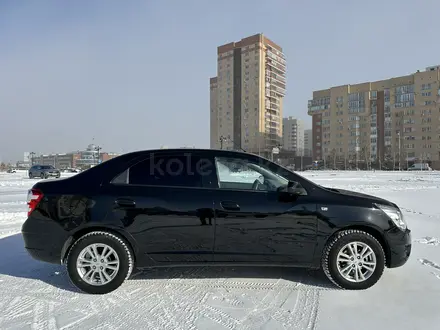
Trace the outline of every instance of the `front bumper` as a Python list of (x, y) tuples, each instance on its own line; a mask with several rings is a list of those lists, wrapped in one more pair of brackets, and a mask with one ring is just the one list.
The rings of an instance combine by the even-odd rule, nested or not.
[(394, 228), (385, 233), (385, 238), (388, 244), (389, 250), (389, 254), (387, 262), (387, 266), (390, 268), (394, 268), (402, 266), (407, 262), (411, 254), (412, 243), (411, 238), (411, 232), (408, 228), (404, 231), (397, 228)]

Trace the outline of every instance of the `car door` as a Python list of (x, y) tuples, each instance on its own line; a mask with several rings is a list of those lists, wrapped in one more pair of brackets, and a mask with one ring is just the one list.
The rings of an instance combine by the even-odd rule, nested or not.
[[(269, 168), (261, 159), (243, 156), (245, 158), (223, 157), (218, 157), (214, 160), (217, 170), (218, 187), (215, 196), (215, 262), (273, 263), (278, 264), (288, 263), (308, 266), (312, 261), (317, 240), (317, 228), (316, 205), (311, 196), (307, 196), (307, 191), (303, 190), (303, 195), (287, 201), (280, 198), (281, 193), (277, 191), (277, 185), (286, 184), (295, 177), (285, 178), (272, 171), (278, 168), (275, 164), (271, 163), (273, 168)], [(294, 174), (284, 169), (284, 173)]]
[(213, 260), (214, 234), (213, 220), (214, 216), (213, 205), (213, 193), (202, 187), (202, 177), (196, 169), (200, 162), (200, 157), (191, 153), (181, 154), (152, 154), (128, 169), (127, 182), (122, 182), (117, 177), (106, 190), (114, 200), (114, 205), (110, 217), (121, 221), (126, 229), (135, 240), (139, 249), (141, 258), (138, 262), (139, 267), (160, 263), (166, 263), (181, 264), (199, 262), (208, 262)]
[(34, 170), (33, 175), (38, 177), (41, 176), (41, 166), (36, 166)]

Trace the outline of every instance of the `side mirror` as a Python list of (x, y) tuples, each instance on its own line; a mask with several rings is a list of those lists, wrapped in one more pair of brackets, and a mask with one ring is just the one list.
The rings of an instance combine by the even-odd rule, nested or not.
[(278, 192), (278, 200), (281, 202), (290, 203), (288, 202), (293, 202), (297, 200), (299, 196), (307, 195), (307, 193), (305, 189), (301, 187), (295, 187), (292, 185), (285, 190)]

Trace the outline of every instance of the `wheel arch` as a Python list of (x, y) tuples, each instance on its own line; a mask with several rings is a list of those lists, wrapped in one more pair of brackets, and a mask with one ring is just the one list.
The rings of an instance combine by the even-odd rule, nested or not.
[(68, 255), (70, 250), (76, 241), (85, 235), (92, 232), (97, 231), (101, 231), (110, 233), (115, 235), (122, 239), (127, 245), (130, 249), (132, 253), (134, 264), (136, 263), (137, 255), (137, 251), (136, 244), (133, 238), (127, 233), (123, 231), (116, 228), (109, 227), (103, 226), (93, 226), (91, 227), (86, 227), (79, 230), (72, 234), (66, 241), (62, 249), (61, 254), (61, 264), (64, 264)]
[(381, 231), (371, 226), (365, 225), (351, 225), (339, 229), (330, 236), (328, 238), (326, 244), (330, 241), (340, 232), (347, 230), (358, 230), (363, 231), (369, 234), (379, 241), (385, 253), (386, 268), (387, 267), (389, 267), (389, 263), (391, 259), (390, 257), (391, 253), (390, 248), (384, 237), (384, 236), (381, 232)]

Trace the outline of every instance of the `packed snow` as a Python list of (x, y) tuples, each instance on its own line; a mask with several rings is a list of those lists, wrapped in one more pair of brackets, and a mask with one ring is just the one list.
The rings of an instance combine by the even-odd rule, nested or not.
[(440, 212), (437, 204), (440, 200), (440, 172), (333, 172), (315, 171), (301, 174), (320, 184), (377, 195), (397, 203), (403, 211), (413, 235), (413, 250), (409, 262), (401, 268), (387, 269), (379, 282), (370, 289), (363, 291), (345, 291), (337, 289), (319, 272), (292, 269), (264, 268), (196, 268), (152, 270), (137, 274), (116, 291), (107, 295), (93, 296), (80, 293), (69, 281), (64, 267), (35, 261), (24, 250), (20, 229), (26, 217), (26, 191), (39, 180), (27, 179), (25, 171), (12, 174), (0, 173), (0, 329), (187, 329), (352, 329), (440, 329), (439, 303), (440, 299)]

